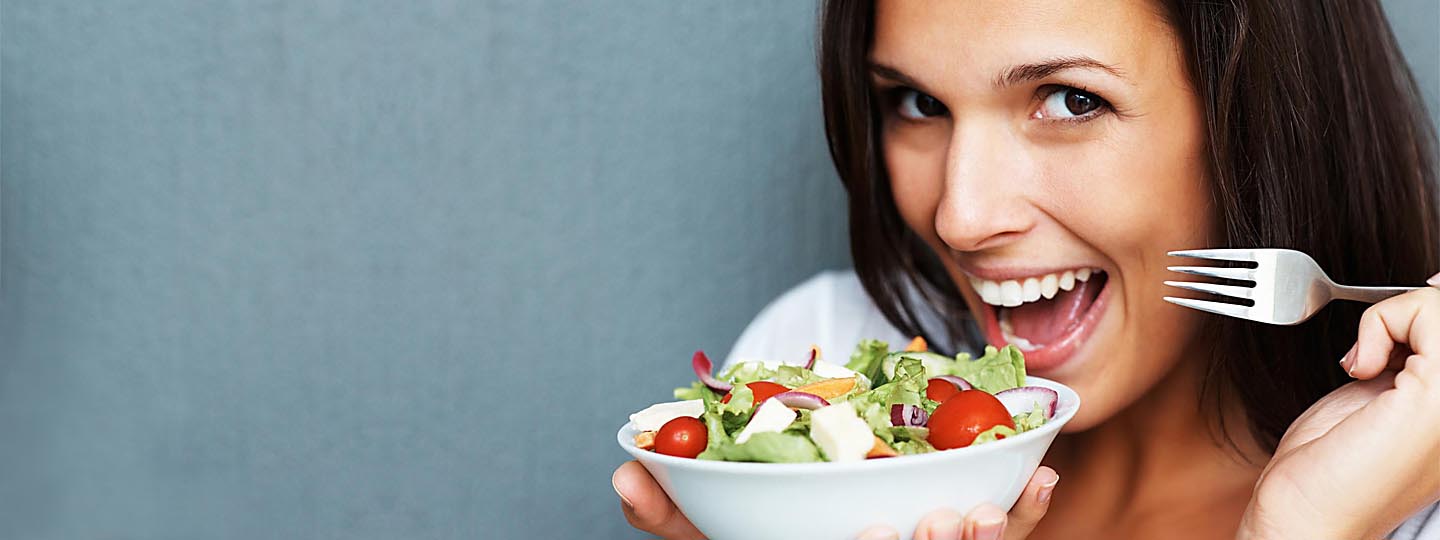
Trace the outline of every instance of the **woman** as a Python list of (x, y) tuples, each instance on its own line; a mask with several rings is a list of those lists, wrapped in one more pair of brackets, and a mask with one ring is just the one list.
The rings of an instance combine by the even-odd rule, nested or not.
[[(882, 316), (903, 335), (918, 334), (965, 349), (983, 341), (1021, 344), (1032, 373), (1062, 381), (1079, 392), (1085, 402), (1009, 514), (991, 506), (936, 512), (919, 525), (916, 538), (1236, 538), (1319, 539), (1440, 537), (1440, 371), (1440, 288), (1427, 288), (1369, 307), (1339, 302), (1298, 327), (1278, 327), (1206, 315), (1167, 304), (1170, 250), (1203, 247), (1286, 247), (1309, 252), (1339, 283), (1417, 285), (1440, 268), (1434, 134), (1377, 2), (1368, 0), (1165, 1), (933, 2), (837, 0), (825, 3), (821, 24), (821, 72), (830, 150), (849, 195), (852, 248), (858, 279), (873, 305), (847, 292), (843, 275), (810, 282), (771, 306), (737, 344), (738, 354), (785, 355), (804, 348), (779, 337), (845, 332)], [(699, 537), (639, 465), (628, 462), (613, 478), (631, 524), (665, 538)], [(817, 299), (834, 294), (869, 308), (828, 328), (784, 327), (786, 313), (817, 309)], [(895, 538), (895, 530), (856, 531), (863, 538)]]

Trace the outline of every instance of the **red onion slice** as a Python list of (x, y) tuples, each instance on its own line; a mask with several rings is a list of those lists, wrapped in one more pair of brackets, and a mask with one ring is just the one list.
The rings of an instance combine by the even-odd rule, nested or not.
[(972, 390), (973, 386), (967, 381), (960, 377), (952, 375), (939, 375), (941, 376), (932, 377), (931, 380), (938, 379), (948, 382), (955, 385), (960, 391)]
[(923, 408), (917, 405), (899, 404), (893, 404), (890, 413), (892, 426), (924, 427), (928, 425), (929, 413)]
[(1027, 386), (1002, 391), (994, 395), (1005, 407), (1012, 416), (1029, 414), (1037, 404), (1042, 408), (1047, 420), (1054, 417), (1058, 402), (1058, 393), (1052, 389), (1035, 386)]
[(733, 385), (719, 380), (711, 375), (713, 367), (710, 360), (703, 351), (697, 350), (692, 358), (692, 367), (700, 381), (706, 385), (710, 389), (723, 394), (732, 390)]
[(818, 346), (812, 345), (810, 349), (810, 354), (809, 358), (803, 367), (808, 370), (812, 370), (818, 358), (820, 352)]
[(776, 399), (788, 407), (802, 409), (815, 410), (829, 405), (828, 401), (817, 395), (805, 392), (791, 391), (776, 394), (771, 398)]

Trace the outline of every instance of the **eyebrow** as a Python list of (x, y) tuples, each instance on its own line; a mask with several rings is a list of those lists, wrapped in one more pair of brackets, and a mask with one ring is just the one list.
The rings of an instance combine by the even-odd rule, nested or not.
[(891, 67), (886, 65), (871, 62), (871, 72), (879, 77), (887, 79), (929, 94), (932, 94), (922, 84), (897, 69)]
[[(1123, 71), (1118, 67), (1084, 56), (1072, 56), (1048, 59), (1044, 61), (1013, 66), (1004, 71), (993, 83), (999, 87), (1014, 86), (1043, 79), (1059, 72), (1072, 69), (1090, 69), (1099, 70), (1121, 79), (1128, 80)], [(899, 70), (884, 64), (872, 62), (870, 68), (873, 74), (923, 92), (930, 93), (917, 81)]]
[(1115, 66), (1101, 62), (1087, 56), (1071, 56), (1054, 58), (1035, 63), (1030, 63), (1014, 66), (1006, 70), (995, 82), (996, 86), (1014, 86), (1043, 79), (1059, 72), (1072, 69), (1093, 69), (1103, 71), (1121, 79), (1126, 79), (1122, 70)]

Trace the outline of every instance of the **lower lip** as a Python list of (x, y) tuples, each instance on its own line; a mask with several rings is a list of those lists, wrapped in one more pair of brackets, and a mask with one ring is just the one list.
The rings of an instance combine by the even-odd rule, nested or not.
[[(1107, 307), (1113, 278), (1108, 278), (1104, 287), (1082, 318), (1055, 342), (1031, 351), (1023, 351), (1027, 371), (1040, 372), (1055, 370), (1070, 360), (1078, 348), (1083, 345), (1098, 325)], [(983, 312), (983, 330), (990, 343), (1001, 345), (1008, 344), (999, 326), (998, 315), (998, 308), (987, 304)]]

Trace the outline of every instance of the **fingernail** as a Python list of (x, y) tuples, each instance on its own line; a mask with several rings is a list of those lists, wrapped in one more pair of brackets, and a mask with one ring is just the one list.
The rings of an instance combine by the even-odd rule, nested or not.
[(1037, 494), (1037, 500), (1041, 503), (1047, 503), (1050, 499), (1053, 493), (1054, 488), (1058, 482), (1059, 478), (1057, 472), (1051, 480), (1042, 484)]
[(976, 524), (975, 535), (975, 540), (999, 540), (1003, 532), (1005, 524), (1003, 517), (997, 520), (983, 521)]
[(612, 487), (617, 495), (621, 500), (623, 505), (624, 505), (628, 508), (633, 509), (634, 507), (633, 503), (621, 492), (617, 485), (616, 486), (612, 479)]
[(1440, 273), (1438, 273), (1427, 280), (1427, 284), (1433, 287), (1440, 287)]
[(1350, 348), (1340, 361), (1341, 367), (1346, 370), (1347, 374), (1353, 377), (1354, 363), (1354, 357), (1356, 353), (1357, 343)]
[(959, 537), (960, 516), (948, 513), (937, 518), (931, 523), (930, 530), (930, 538), (935, 539), (950, 539)]

